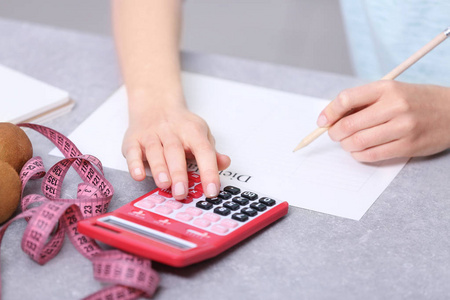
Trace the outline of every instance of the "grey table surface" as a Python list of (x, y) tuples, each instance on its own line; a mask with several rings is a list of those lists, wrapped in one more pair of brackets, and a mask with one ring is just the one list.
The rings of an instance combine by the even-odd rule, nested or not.
[[(155, 263), (154, 268), (160, 273), (161, 281), (155, 299), (420, 299), (444, 299), (450, 297), (450, 241), (448, 237), (450, 225), (450, 155), (445, 152), (431, 157), (411, 159), (360, 221), (354, 221), (293, 207), (284, 218), (215, 258), (187, 267), (178, 269)], [(105, 37), (0, 19), (0, 63), (68, 91), (77, 104), (71, 113), (45, 124), (67, 135), (72, 131), (122, 84), (112, 39)], [(77, 252), (67, 239), (63, 248), (56, 258), (41, 267), (26, 256), (20, 249), (21, 236), (25, 228), (25, 220), (12, 223), (3, 240), (1, 250), (2, 299), (80, 299), (100, 289), (102, 285), (93, 279), (91, 263)], [(341, 89), (363, 83), (354, 78), (207, 54), (183, 53), (183, 69), (189, 71), (315, 97), (332, 98)], [(106, 168), (106, 176), (114, 186), (116, 191), (109, 210), (115, 209), (156, 187), (152, 181), (134, 182), (127, 173)], [(53, 147), (49, 141), (34, 132), (29, 132), (36, 154), (42, 156), (48, 169), (58, 159), (47, 154)], [(75, 197), (75, 188), (78, 178), (72, 174), (67, 181), (63, 196)], [(39, 192), (39, 182), (34, 182), (26, 189), (26, 193)], [(90, 149), (80, 149), (88, 153)]]

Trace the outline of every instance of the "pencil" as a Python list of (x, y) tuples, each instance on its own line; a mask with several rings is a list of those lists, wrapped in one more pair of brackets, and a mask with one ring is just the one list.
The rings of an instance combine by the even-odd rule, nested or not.
[[(450, 27), (449, 27), (438, 35), (433, 39), (412, 55), (407, 59), (384, 76), (381, 80), (392, 80), (401, 74), (416, 62), (437, 46), (447, 38), (450, 34)], [(312, 142), (329, 129), (331, 126), (329, 127), (320, 127), (316, 129), (302, 140), (295, 148), (293, 151), (294, 152), (306, 146)]]

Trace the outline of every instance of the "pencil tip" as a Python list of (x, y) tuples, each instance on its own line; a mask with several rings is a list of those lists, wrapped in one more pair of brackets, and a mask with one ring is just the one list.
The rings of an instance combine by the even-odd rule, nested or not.
[(304, 147), (303, 143), (302, 142), (294, 148), (293, 152), (295, 152)]

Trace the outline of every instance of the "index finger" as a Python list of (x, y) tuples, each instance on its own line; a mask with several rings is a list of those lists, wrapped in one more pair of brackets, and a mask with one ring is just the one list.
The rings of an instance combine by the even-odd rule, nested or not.
[(320, 127), (327, 127), (332, 125), (352, 110), (373, 104), (375, 102), (380, 98), (382, 89), (383, 82), (379, 81), (361, 86), (344, 90), (340, 92), (336, 98), (328, 104), (320, 114), (317, 120), (317, 125)]
[(215, 197), (218, 195), (220, 188), (220, 180), (218, 172), (217, 158), (214, 143), (204, 137), (201, 142), (197, 143), (193, 146), (191, 150), (195, 157), (198, 166), (203, 188), (204, 193), (206, 197)]

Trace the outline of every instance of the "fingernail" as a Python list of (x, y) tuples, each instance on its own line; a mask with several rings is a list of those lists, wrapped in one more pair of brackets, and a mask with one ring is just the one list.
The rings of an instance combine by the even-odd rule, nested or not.
[(178, 182), (177, 184), (176, 182), (173, 193), (174, 196), (183, 195), (185, 192), (185, 188), (183, 183), (182, 182)]
[(158, 178), (161, 183), (164, 183), (169, 181), (169, 179), (167, 175), (168, 174), (161, 172), (163, 173), (159, 173)]
[(133, 172), (135, 176), (139, 176), (142, 175), (142, 172), (140, 168), (135, 168)]
[(213, 183), (209, 183), (207, 186), (207, 195), (205, 196), (210, 197), (214, 197), (218, 195), (216, 194), (218, 194), (216, 185)]
[(327, 120), (326, 116), (324, 114), (320, 114), (317, 120), (317, 124), (319, 127), (323, 127), (326, 126), (328, 121)]

